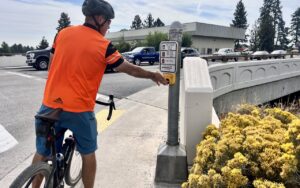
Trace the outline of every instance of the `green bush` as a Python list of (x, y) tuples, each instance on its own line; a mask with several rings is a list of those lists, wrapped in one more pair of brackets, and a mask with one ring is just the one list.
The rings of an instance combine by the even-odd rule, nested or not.
[(125, 42), (121, 42), (117, 44), (116, 43), (115, 48), (121, 53), (125, 52), (130, 51), (131, 47), (129, 43)]
[(168, 39), (168, 35), (166, 33), (158, 32), (154, 32), (154, 33), (153, 35), (150, 31), (149, 35), (146, 36), (146, 42), (147, 46), (150, 46), (155, 47), (156, 51), (160, 50), (159, 49), (159, 46), (161, 41), (167, 41)]
[(191, 35), (187, 33), (183, 33), (182, 40), (182, 47), (191, 47), (192, 45), (192, 36)]
[(300, 187), (299, 170), (300, 166), (299, 162), (300, 156), (300, 118), (286, 111), (276, 108), (270, 108), (264, 109), (248, 105), (244, 105), (235, 113), (229, 113), (221, 122), (219, 130), (213, 125), (209, 125), (203, 135), (203, 139), (197, 146), (197, 152), (192, 169), (191, 169), (188, 181), (182, 184), (182, 188), (211, 188), (224, 187), (236, 188), (240, 187), (271, 188), (281, 188), (286, 187), (291, 188)]

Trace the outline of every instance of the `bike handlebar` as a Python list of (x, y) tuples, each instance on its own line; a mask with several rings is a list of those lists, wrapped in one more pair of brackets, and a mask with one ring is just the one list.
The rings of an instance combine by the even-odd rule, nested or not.
[(114, 110), (116, 110), (114, 101), (114, 97), (113, 95), (109, 95), (109, 99), (108, 102), (104, 102), (96, 100), (95, 102), (98, 104), (106, 106), (109, 106), (109, 113), (107, 117), (108, 122), (111, 118), (113, 111)]

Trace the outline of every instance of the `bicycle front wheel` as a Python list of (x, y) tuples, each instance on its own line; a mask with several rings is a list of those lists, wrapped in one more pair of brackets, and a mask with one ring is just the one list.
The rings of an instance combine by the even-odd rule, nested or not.
[(70, 156), (70, 162), (66, 169), (65, 177), (65, 181), (67, 185), (71, 186), (75, 186), (81, 178), (82, 176), (82, 159), (80, 153), (74, 149), (73, 149)]
[[(46, 182), (48, 182), (51, 172), (52, 167), (50, 167), (50, 165), (44, 162), (40, 162), (33, 164), (24, 170), (13, 182), (10, 186), (10, 188), (26, 188), (31, 187), (32, 182), (34, 178), (40, 178), (41, 182), (41, 186), (39, 187), (46, 187)], [(50, 183), (48, 187), (52, 187), (53, 186), (52, 183), (54, 183), (50, 181)]]

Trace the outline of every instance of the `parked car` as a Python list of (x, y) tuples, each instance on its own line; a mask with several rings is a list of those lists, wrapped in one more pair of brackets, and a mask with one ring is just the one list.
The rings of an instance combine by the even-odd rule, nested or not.
[(275, 59), (280, 58), (285, 58), (285, 56), (287, 53), (287, 51), (283, 50), (273, 50), (275, 51), (271, 52), (271, 56), (272, 54)]
[(127, 52), (122, 54), (125, 59), (130, 62), (137, 65), (141, 65), (141, 62), (145, 61), (149, 62), (150, 65), (153, 65), (154, 63), (159, 61), (159, 52), (156, 52), (154, 47), (138, 47), (134, 49), (130, 52)]
[(182, 59), (186, 57), (199, 57), (200, 55), (200, 54), (197, 49), (189, 47), (182, 47), (181, 50)]
[(233, 60), (238, 61), (238, 56), (242, 54), (240, 52), (236, 52), (231, 48), (222, 48), (217, 51), (218, 52), (213, 53), (213, 56), (219, 56), (221, 57), (216, 57), (211, 59), (212, 61), (213, 62), (220, 59), (221, 60), (224, 62), (226, 62), (231, 59), (235, 59)]
[(40, 50), (34, 50), (26, 52), (26, 62), (29, 66), (33, 66), (35, 69), (40, 70), (47, 70), (48, 68), (50, 56), (51, 47), (48, 47), (48, 48)]
[(219, 51), (212, 54), (215, 55), (222, 55), (220, 56), (229, 55), (227, 56), (234, 55), (241, 55), (241, 53), (240, 52), (236, 52), (231, 48), (222, 48), (218, 50)]
[(287, 52), (284, 50), (273, 50), (275, 51), (271, 52), (271, 54), (278, 55), (276, 54), (281, 54), (285, 55)]
[(249, 50), (250, 49), (246, 49), (242, 51), (241, 54), (244, 55), (249, 55), (253, 54), (253, 51)]
[(297, 49), (293, 49), (292, 48), (291, 53), (299, 53), (299, 50)]
[(266, 51), (258, 51), (254, 52), (253, 54), (251, 54), (250, 58), (251, 60), (255, 59), (259, 60), (264, 59), (268, 59), (269, 57), (269, 53)]
[(182, 47), (181, 50), (181, 68), (183, 68), (183, 59), (186, 57), (200, 57), (200, 54), (197, 49), (189, 47)]

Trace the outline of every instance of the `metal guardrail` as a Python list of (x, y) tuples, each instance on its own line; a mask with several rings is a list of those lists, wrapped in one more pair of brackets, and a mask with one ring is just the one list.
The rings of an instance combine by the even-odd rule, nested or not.
[(199, 56), (202, 58), (208, 61), (208, 60), (215, 61), (220, 60), (223, 62), (228, 62), (228, 60), (233, 60), (237, 61), (242, 58), (242, 59), (247, 61), (248, 60), (255, 60), (268, 59), (272, 59), (272, 58), (276, 59), (281, 58), (285, 59), (287, 57), (285, 56), (290, 56), (290, 58), (292, 58), (296, 55), (300, 55), (300, 53), (289, 53), (287, 54), (277, 54), (259, 55), (249, 55), (243, 54), (245, 55), (217, 55)]

